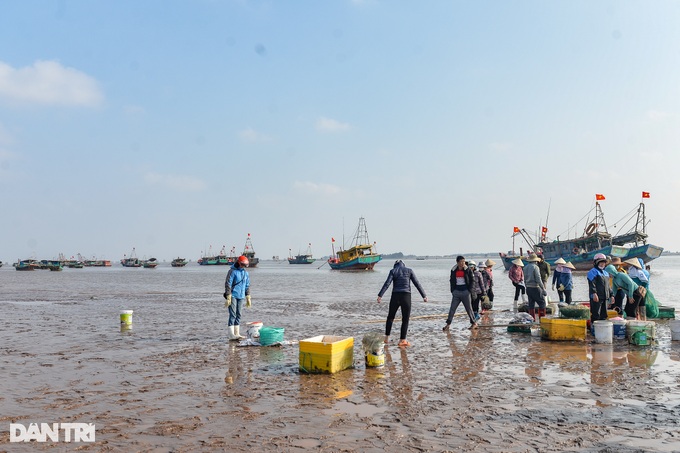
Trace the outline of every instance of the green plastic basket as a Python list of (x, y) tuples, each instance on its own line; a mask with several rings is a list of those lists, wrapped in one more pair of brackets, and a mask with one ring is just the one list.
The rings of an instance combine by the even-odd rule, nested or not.
[(559, 312), (560, 318), (575, 319), (590, 319), (591, 315), (589, 307), (581, 305), (574, 306), (568, 306), (560, 307)]
[(263, 346), (269, 345), (283, 341), (284, 333), (284, 328), (274, 327), (262, 327), (259, 331), (260, 338), (259, 339), (259, 343)]

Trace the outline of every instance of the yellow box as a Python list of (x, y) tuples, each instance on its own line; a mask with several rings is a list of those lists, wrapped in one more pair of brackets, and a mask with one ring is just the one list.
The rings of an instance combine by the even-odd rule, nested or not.
[(607, 313), (608, 319), (619, 317), (621, 317), (621, 313), (620, 315), (616, 310), (607, 310)]
[(299, 341), (299, 366), (300, 370), (308, 373), (334, 373), (349, 368), (353, 366), (353, 359), (354, 341), (353, 337), (327, 336), (322, 335)]
[(570, 341), (574, 340), (585, 341), (586, 337), (588, 320), (582, 319), (569, 319), (546, 317), (540, 318), (541, 334), (542, 339), (561, 341)]

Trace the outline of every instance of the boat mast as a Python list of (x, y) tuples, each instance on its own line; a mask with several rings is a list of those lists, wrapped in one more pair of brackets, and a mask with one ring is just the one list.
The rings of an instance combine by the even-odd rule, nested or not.
[[(642, 243), (646, 245), (646, 224), (645, 207), (644, 202), (640, 202), (637, 213), (637, 217), (635, 229), (635, 233), (642, 232)], [(636, 246), (639, 235), (636, 234), (635, 236), (636, 242)]]

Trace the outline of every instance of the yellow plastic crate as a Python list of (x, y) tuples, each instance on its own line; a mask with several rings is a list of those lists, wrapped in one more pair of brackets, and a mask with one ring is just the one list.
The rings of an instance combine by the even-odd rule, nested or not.
[(542, 339), (558, 341), (571, 341), (575, 340), (580, 341), (585, 341), (586, 337), (588, 320), (582, 319), (569, 319), (546, 317), (540, 318), (541, 334)]
[(349, 368), (353, 366), (353, 361), (354, 341), (353, 337), (347, 337), (322, 335), (299, 341), (299, 366), (300, 370), (308, 373), (334, 373)]

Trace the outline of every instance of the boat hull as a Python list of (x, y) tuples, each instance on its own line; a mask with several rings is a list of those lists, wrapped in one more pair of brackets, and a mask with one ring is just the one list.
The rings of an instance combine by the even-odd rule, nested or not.
[(305, 255), (301, 256), (298, 256), (294, 258), (288, 258), (288, 260), (289, 264), (311, 264), (317, 260), (309, 256), (303, 256)]
[(373, 255), (371, 256), (366, 256), (358, 257), (348, 261), (341, 262), (337, 260), (332, 259), (328, 261), (330, 268), (336, 270), (370, 270), (383, 258), (379, 255)]
[[(609, 257), (619, 257), (623, 261), (632, 258), (640, 258), (647, 263), (659, 257), (663, 251), (663, 248), (652, 244), (646, 244), (641, 246), (630, 248), (619, 246), (609, 246), (605, 247), (585, 253), (577, 254), (566, 254), (560, 255), (564, 260), (572, 263), (577, 271), (589, 271), (593, 266), (593, 261), (595, 254), (602, 253)], [(521, 257), (517, 255), (510, 255), (503, 253), (498, 253), (507, 271), (512, 265), (512, 261)], [(554, 268), (555, 262), (560, 256), (545, 257), (545, 260)]]

